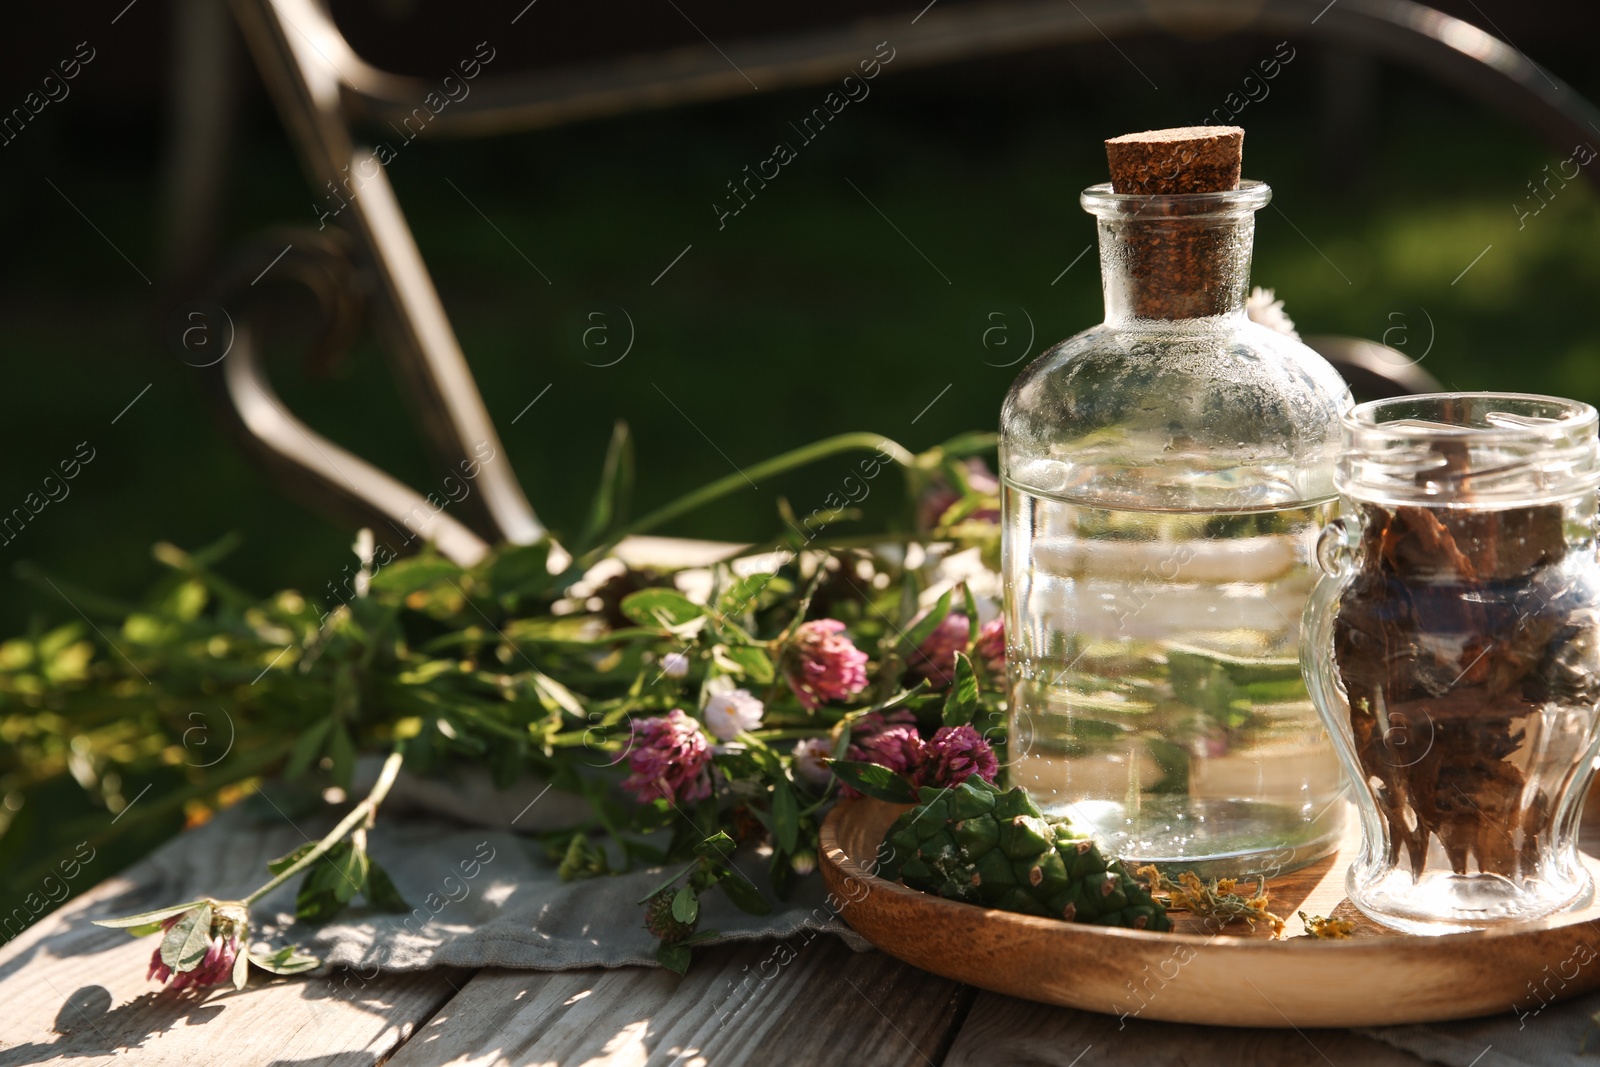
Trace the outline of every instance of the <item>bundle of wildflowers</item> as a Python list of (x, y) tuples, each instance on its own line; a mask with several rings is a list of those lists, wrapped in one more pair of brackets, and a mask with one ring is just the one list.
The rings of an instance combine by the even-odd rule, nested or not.
[[(314, 958), (252, 940), (249, 905), (293, 879), (299, 918), (321, 923), (358, 899), (377, 909), (405, 907), (366, 838), (394, 776), (479, 766), (506, 788), (528, 775), (584, 798), (592, 817), (547, 835), (546, 850), (565, 878), (584, 878), (661, 865), (671, 877), (619, 922), (643, 923), (661, 939), (660, 961), (681, 971), (710, 932), (699, 928), (700, 897), (718, 891), (739, 907), (760, 913), (816, 872), (820, 823), (832, 805), (855, 792), (835, 771), (848, 764), (881, 764), (922, 785), (995, 778), (1004, 712), (1005, 637), (988, 588), (952, 578), (943, 561), (993, 557), (996, 482), (975, 454), (993, 441), (974, 434), (916, 456), (877, 435), (843, 435), (751, 468), (759, 478), (817, 459), (849, 464), (848, 477), (906, 489), (879, 524), (864, 530), (847, 497), (827, 498), (804, 518), (780, 501), (773, 540), (694, 571), (626, 567), (610, 551), (622, 537), (653, 529), (747, 485), (741, 476), (719, 480), (630, 524), (620, 471), (632, 470), (625, 432), (618, 434), (590, 520), (578, 536), (498, 549), (469, 567), (429, 553), (397, 560), (376, 559), (369, 536), (358, 542), (359, 572), (322, 600), (289, 590), (257, 601), (213, 570), (225, 546), (188, 554), (165, 544), (155, 554), (170, 571), (142, 604), (121, 606), (80, 591), (72, 598), (100, 623), (60, 627), (0, 645), (0, 725), (15, 745), (0, 755), (0, 790), (10, 814), (78, 790), (84, 808), (122, 811), (121, 781), (155, 781), (163, 786), (117, 821), (146, 839), (180, 815), (191, 824), (249, 795), (255, 782), (274, 776), (346, 812), (328, 836), (270, 865), (261, 888), (241, 901), (207, 897), (107, 923), (161, 939), (150, 960), (150, 978), (185, 991), (245, 982), (252, 967), (283, 974), (317, 966)], [(347, 798), (358, 753), (388, 753), (379, 785), (351, 807)], [(742, 848), (764, 858), (767, 875), (758, 885), (732, 872), (731, 855)]]

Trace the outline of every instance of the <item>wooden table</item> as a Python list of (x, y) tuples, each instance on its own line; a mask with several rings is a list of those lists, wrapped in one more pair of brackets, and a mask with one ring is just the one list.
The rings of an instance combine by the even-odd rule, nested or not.
[[(246, 990), (219, 989), (202, 999), (162, 990), (144, 977), (156, 941), (90, 925), (106, 901), (159, 880), (162, 900), (192, 899), (211, 888), (182, 836), (143, 862), (83, 895), (0, 948), (0, 1067), (42, 1063), (172, 1065), (356, 1067), (452, 1064), (899, 1064), (1138, 1064), (1143, 1067), (1171, 1064), (1418, 1065), (1421, 1060), (1371, 1039), (1343, 1031), (1239, 1030), (1164, 1024), (1053, 1008), (984, 992), (915, 969), (878, 952), (854, 953), (830, 935), (791, 938), (792, 957), (772, 942), (704, 950), (686, 977), (644, 967), (556, 972), (436, 970), (363, 979), (358, 973), (266, 981), (257, 972)], [(242, 836), (230, 841), (226, 864), (258, 871), (271, 849)]]

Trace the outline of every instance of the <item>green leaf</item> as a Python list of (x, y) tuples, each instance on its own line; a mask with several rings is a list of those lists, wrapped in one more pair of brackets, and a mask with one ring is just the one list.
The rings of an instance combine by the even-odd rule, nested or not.
[(886, 767), (878, 764), (863, 762), (832, 760), (827, 764), (839, 780), (867, 796), (893, 803), (915, 803), (916, 795), (910, 784), (903, 777)]
[(580, 700), (564, 685), (542, 672), (536, 670), (531, 673), (532, 682), (546, 710), (554, 711), (560, 709), (580, 719), (585, 719), (586, 710)]
[(697, 864), (692, 862), (687, 866), (681, 869), (672, 875), (664, 882), (652, 889), (635, 903), (639, 905), (644, 905), (657, 894), (668, 888), (686, 874), (690, 872)]
[(907, 630), (903, 639), (903, 644), (912, 651), (920, 647), (949, 614), (951, 602), (951, 591), (947, 590), (940, 598), (933, 609), (928, 612), (914, 625)]
[(748, 743), (745, 753), (763, 773), (775, 780), (782, 779), (785, 773), (783, 761), (777, 752), (760, 740), (752, 737)]
[(692, 954), (690, 949), (680, 944), (669, 944), (663, 943), (657, 948), (656, 959), (664, 967), (681, 976), (685, 974), (692, 960)]
[(707, 928), (699, 931), (677, 943), (685, 947), (703, 943), (721, 936), (719, 930)]
[[(888, 698), (869, 710), (877, 712), (886, 712), (906, 705), (927, 692), (932, 687), (927, 679), (922, 679), (909, 688), (893, 694)], [(857, 714), (854, 718), (861, 717)]]
[(752, 682), (762, 685), (770, 684), (775, 679), (775, 671), (771, 658), (763, 648), (756, 646), (732, 646), (727, 649), (727, 655)]
[(425, 685), (444, 675), (459, 672), (459, 661), (452, 659), (433, 659), (424, 661), (412, 669), (399, 672), (396, 679), (401, 685), (416, 686)]
[(168, 932), (161, 944), (159, 951), (163, 963), (175, 972), (191, 971), (202, 962), (209, 947), (213, 909), (208, 901), (184, 915)]
[(365, 849), (352, 846), (336, 858), (329, 856), (337, 870), (337, 876), (332, 880), (333, 891), (341, 904), (346, 904), (359, 892), (363, 892), (367, 882), (369, 863)]
[(778, 846), (784, 853), (792, 853), (797, 846), (799, 827), (799, 812), (798, 803), (792, 788), (786, 780), (779, 780), (776, 784), (772, 799), (773, 833)]
[(685, 885), (676, 892), (672, 900), (671, 909), (673, 917), (682, 923), (691, 924), (696, 922), (699, 912), (699, 907), (696, 894), (692, 887)]
[(775, 594), (793, 590), (792, 583), (772, 573), (759, 573), (746, 576), (732, 583), (718, 598), (717, 607), (721, 614), (738, 617), (749, 613), (760, 607), (763, 593)]
[(600, 480), (587, 522), (572, 547), (573, 554), (581, 554), (593, 545), (607, 541), (626, 524), (635, 475), (634, 448), (627, 423), (620, 419), (615, 422), (603, 466)]
[(724, 859), (736, 849), (736, 842), (725, 831), (718, 831), (694, 847), (693, 851), (696, 855), (720, 859)]
[(704, 616), (706, 610), (676, 590), (659, 588), (649, 588), (632, 593), (621, 601), (620, 609), (625, 616), (642, 626), (670, 629), (689, 623)]
[(334, 783), (343, 788), (349, 788), (354, 773), (355, 763), (355, 751), (352, 739), (343, 722), (335, 722), (327, 747), (327, 754), (331, 762), (330, 776)]
[(977, 711), (979, 691), (975, 673), (970, 659), (964, 652), (957, 652), (954, 659), (953, 678), (943, 709), (942, 721), (945, 726), (970, 725)]
[(321, 753), (328, 734), (334, 726), (334, 720), (330, 718), (322, 718), (299, 736), (292, 751), (284, 773), (286, 780), (292, 781), (302, 776)]
[(370, 587), (371, 592), (402, 599), (417, 591), (443, 586), (446, 580), (459, 580), (463, 573), (461, 567), (451, 561), (433, 556), (419, 556), (393, 562), (379, 569), (371, 578)]
[(741, 910), (754, 915), (765, 915), (771, 913), (771, 906), (750, 881), (738, 870), (730, 870), (726, 877), (722, 878), (719, 884), (730, 901)]
[(493, 559), (488, 571), (488, 581), (497, 596), (514, 600), (537, 595), (549, 589), (557, 579), (549, 573), (549, 541), (542, 541), (530, 544), (501, 549)]
[(267, 863), (268, 869), (273, 876), (279, 874), (286, 870), (315, 848), (316, 842), (309, 842), (284, 855)]
[(191, 622), (199, 616), (207, 601), (208, 595), (205, 584), (192, 578), (175, 583), (159, 604), (159, 609), (164, 616), (184, 622)]
[(290, 945), (268, 954), (252, 953), (248, 954), (249, 962), (270, 973), (281, 975), (292, 975), (314, 969), (322, 963), (317, 957), (299, 952), (297, 945)]
[(367, 861), (367, 880), (362, 893), (368, 903), (377, 910), (388, 912), (405, 912), (411, 908), (400, 894), (385, 870), (369, 857)]
[(354, 849), (347, 840), (333, 846), (318, 863), (308, 869), (297, 892), (296, 901), (296, 917), (311, 922), (325, 921), (342, 911), (356, 890), (345, 885)]
[(196, 908), (207, 901), (201, 899), (164, 908), (121, 917), (94, 921), (92, 925), (116, 929), (127, 929), (132, 936), (144, 936), (159, 929), (163, 921), (171, 917)]

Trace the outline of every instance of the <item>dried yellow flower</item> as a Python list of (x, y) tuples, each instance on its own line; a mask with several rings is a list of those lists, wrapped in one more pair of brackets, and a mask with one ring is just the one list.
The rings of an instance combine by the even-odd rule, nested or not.
[(1302, 911), (1298, 913), (1309, 936), (1317, 939), (1338, 940), (1351, 938), (1355, 923), (1347, 919), (1318, 916), (1308, 916)]
[(1253, 928), (1258, 921), (1267, 923), (1275, 937), (1283, 935), (1284, 920), (1270, 911), (1264, 878), (1258, 880), (1252, 897), (1237, 892), (1237, 879), (1216, 879), (1206, 884), (1192, 872), (1183, 872), (1175, 882), (1160, 873), (1154, 865), (1137, 867), (1136, 875), (1147, 880), (1152, 893), (1163, 893), (1167, 896), (1163, 902), (1168, 909), (1187, 911), (1199, 918), (1215, 920), (1221, 925), (1242, 919)]

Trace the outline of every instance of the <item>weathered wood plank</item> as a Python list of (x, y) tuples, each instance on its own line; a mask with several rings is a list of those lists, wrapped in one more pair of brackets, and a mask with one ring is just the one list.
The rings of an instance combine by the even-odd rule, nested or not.
[(83, 1062), (85, 1057), (127, 1056), (142, 1067), (226, 1064), (237, 1067), (285, 1063), (315, 1064), (319, 1067), (368, 1067), (381, 1061), (435, 1011), (468, 980), (463, 973), (426, 972), (373, 980), (352, 995), (322, 979), (281, 979), (204, 998), (157, 991), (144, 977), (151, 945), (129, 942), (86, 955), (57, 957), (48, 950), (0, 988), (0, 1065)]
[(391, 1067), (569, 1064), (616, 1065), (851, 1062), (919, 1065), (939, 1062), (972, 991), (953, 982), (914, 969), (879, 953), (856, 953), (824, 935), (807, 944), (727, 946), (701, 953), (686, 977), (639, 968), (542, 974), (497, 970), (482, 971), (391, 1060)]
[(225, 1064), (235, 1067), (288, 1063), (325, 1067), (368, 1067), (381, 1061), (471, 978), (471, 972), (435, 971), (363, 981), (353, 977), (264, 980), (256, 973), (244, 992), (215, 992), (204, 998), (161, 990), (145, 976), (156, 938), (131, 939), (125, 932), (94, 927), (90, 920), (186, 900), (205, 893), (241, 895), (260, 882), (266, 861), (306, 840), (291, 824), (243, 829), (230, 819), (180, 836), (125, 872), (83, 895), (0, 949), (0, 1067), (131, 1055), (143, 1067)]
[[(1101, 1064), (1138, 1064), (1142, 1067), (1174, 1067), (1197, 1064), (1272, 1064), (1276, 1067), (1325, 1067), (1329, 1064), (1361, 1064), (1365, 1067), (1419, 1067), (1423, 1060), (1375, 1040), (1341, 1030), (1253, 1029), (1197, 1026), (1118, 1017), (1043, 1005), (988, 992), (979, 992), (942, 1067), (988, 1067), (993, 1064), (1090, 1067)], [(1218, 998), (1230, 995), (1227, 990), (1217, 990)]]

